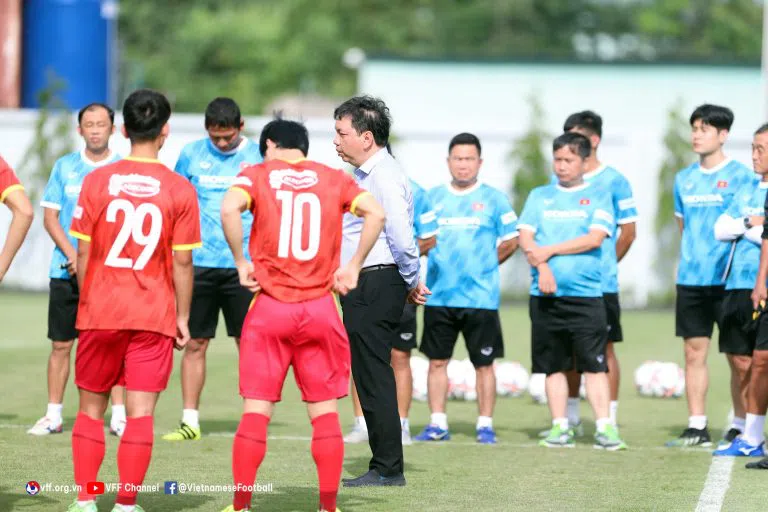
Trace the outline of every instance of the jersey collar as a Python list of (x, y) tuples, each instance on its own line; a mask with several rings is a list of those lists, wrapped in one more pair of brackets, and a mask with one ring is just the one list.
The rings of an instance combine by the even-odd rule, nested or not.
[(80, 150), (80, 156), (81, 160), (87, 165), (93, 167), (98, 167), (112, 163), (115, 155), (110, 149), (109, 151), (109, 155), (104, 159), (100, 161), (96, 162), (89, 159), (86, 155), (85, 150)]
[(711, 168), (707, 169), (702, 167), (700, 163), (697, 164), (698, 171), (702, 173), (707, 175), (716, 173), (724, 168), (733, 161), (731, 158), (726, 158), (723, 162)]
[(454, 195), (459, 196), (464, 196), (470, 194), (475, 191), (481, 186), (481, 182), (478, 180), (475, 184), (468, 188), (463, 190), (458, 190), (449, 183), (446, 186), (450, 192)]
[(608, 166), (604, 164), (600, 164), (597, 168), (591, 171), (584, 173), (583, 177), (586, 181), (592, 179), (604, 171), (607, 167)]
[(581, 191), (589, 187), (591, 185), (587, 182), (585, 182), (580, 185), (575, 187), (573, 187), (567, 188), (562, 186), (558, 183), (559, 184), (556, 184), (557, 189), (568, 193)]

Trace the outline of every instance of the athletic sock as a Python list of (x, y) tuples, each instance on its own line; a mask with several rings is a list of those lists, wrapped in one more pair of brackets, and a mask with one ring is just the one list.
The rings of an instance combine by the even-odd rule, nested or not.
[(245, 490), (253, 487), (259, 467), (264, 458), (267, 447), (267, 430), (270, 418), (264, 415), (256, 413), (245, 413), (242, 418), (237, 430), (233, 444), (233, 456), (232, 460), (233, 476), (236, 489), (233, 503), (235, 510), (250, 508), (252, 492)]
[(120, 489), (117, 495), (116, 503), (122, 505), (136, 505), (138, 487), (143, 483), (151, 458), (154, 437), (153, 416), (143, 416), (127, 418), (125, 431), (120, 442), (117, 455)]
[(105, 440), (103, 420), (96, 420), (81, 412), (77, 415), (72, 432), (72, 445), (74, 472), (74, 479), (79, 488), (78, 501), (89, 501), (96, 498), (87, 493), (87, 483), (97, 480), (98, 473), (105, 454)]
[(344, 447), (338, 415), (334, 412), (325, 414), (312, 419), (313, 432), (311, 444), (311, 452), (317, 467), (319, 486), (319, 510), (335, 511), (339, 482), (341, 477), (344, 454)]

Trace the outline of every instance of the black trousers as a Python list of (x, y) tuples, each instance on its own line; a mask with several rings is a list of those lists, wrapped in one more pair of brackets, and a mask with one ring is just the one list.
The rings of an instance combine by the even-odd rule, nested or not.
[(400, 421), (397, 405), (396, 383), (391, 363), (391, 352), (393, 340), (397, 336), (399, 324), (407, 296), (406, 284), (395, 267), (389, 267), (361, 273), (357, 288), (341, 299), (344, 324), (350, 340), (352, 372), (369, 433), (369, 443), (373, 454), (368, 469), (375, 469), (383, 476), (392, 476), (402, 473), (404, 468)]

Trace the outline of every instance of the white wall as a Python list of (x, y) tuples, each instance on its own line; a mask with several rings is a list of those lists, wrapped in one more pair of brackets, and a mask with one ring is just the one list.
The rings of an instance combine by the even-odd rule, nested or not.
[(544, 124), (552, 135), (560, 134), (565, 117), (576, 111), (590, 109), (597, 111), (604, 119), (604, 138), (598, 157), (625, 173), (634, 188), (640, 216), (637, 241), (620, 266), (620, 281), (631, 302), (642, 305), (655, 284), (650, 277), (655, 251), (653, 226), (657, 205), (657, 181), (664, 150), (662, 142), (669, 108), (680, 98), (686, 117), (699, 103), (725, 104), (735, 112), (735, 122), (727, 148), (728, 155), (750, 165), (751, 134), (763, 121), (759, 68), (715, 68), (695, 66), (499, 64), (411, 62), (374, 60), (365, 64), (360, 72), (359, 91), (382, 97), (390, 107), (394, 120), (393, 132), (398, 138), (397, 156), (415, 180), (427, 186), (439, 184), (447, 179), (445, 160), (448, 142), (453, 135), (466, 130), (478, 134), (483, 144), (484, 165), (480, 175), (492, 185), (509, 191), (513, 177), (513, 167), (508, 160), (513, 141), (525, 132), (530, 120), (528, 96), (535, 91), (545, 110)]

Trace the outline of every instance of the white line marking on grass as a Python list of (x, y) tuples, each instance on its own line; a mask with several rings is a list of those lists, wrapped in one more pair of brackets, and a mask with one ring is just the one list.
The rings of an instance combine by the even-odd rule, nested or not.
[(719, 512), (722, 508), (725, 497), (729, 487), (734, 461), (734, 457), (713, 457), (707, 477), (696, 508), (696, 512)]

